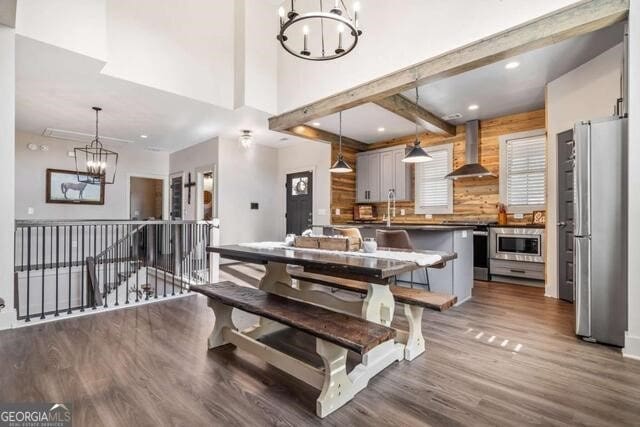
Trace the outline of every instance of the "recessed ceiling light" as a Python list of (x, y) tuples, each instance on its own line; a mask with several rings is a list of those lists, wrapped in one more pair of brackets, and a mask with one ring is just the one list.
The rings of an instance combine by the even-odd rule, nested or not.
[(507, 63), (505, 66), (506, 69), (514, 69), (516, 68), (521, 64), (517, 61), (514, 61)]
[(312, 125), (316, 127), (321, 126), (321, 123), (317, 122), (313, 122)]
[(148, 135), (144, 134), (141, 134), (140, 137), (141, 138), (145, 139), (148, 138)]
[(479, 106), (475, 104), (473, 104), (468, 106), (468, 110), (472, 110), (470, 111), (476, 110), (480, 107)]
[(385, 130), (385, 128), (384, 127), (380, 127), (376, 130), (379, 132), (384, 132)]

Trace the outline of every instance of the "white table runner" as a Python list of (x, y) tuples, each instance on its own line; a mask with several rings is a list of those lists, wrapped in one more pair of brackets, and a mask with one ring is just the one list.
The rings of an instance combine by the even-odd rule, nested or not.
[(419, 266), (426, 267), (442, 262), (442, 256), (435, 254), (428, 254), (413, 252), (405, 252), (385, 250), (372, 253), (367, 253), (362, 251), (354, 252), (349, 252), (295, 247), (289, 246), (282, 242), (254, 242), (250, 243), (242, 243), (238, 246), (242, 246), (257, 249), (288, 249), (298, 251), (322, 253), (328, 253), (347, 256), (356, 256), (409, 262), (413, 262)]

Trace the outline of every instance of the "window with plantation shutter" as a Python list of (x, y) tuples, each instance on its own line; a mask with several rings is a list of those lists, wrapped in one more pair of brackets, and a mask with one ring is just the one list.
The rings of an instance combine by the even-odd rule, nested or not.
[(546, 137), (543, 130), (518, 134), (508, 135), (501, 138), (500, 155), (501, 159), (500, 194), (502, 203), (506, 205), (509, 212), (516, 213), (522, 213), (545, 209), (546, 142)]
[(446, 175), (452, 171), (453, 161), (453, 144), (447, 144), (431, 148), (427, 150), (434, 160), (416, 164), (415, 177), (415, 212), (419, 214), (448, 214), (453, 213), (453, 184), (451, 180), (445, 178)]

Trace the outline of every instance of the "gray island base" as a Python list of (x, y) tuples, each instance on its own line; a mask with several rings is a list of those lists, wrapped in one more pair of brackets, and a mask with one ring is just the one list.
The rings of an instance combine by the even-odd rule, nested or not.
[[(321, 228), (324, 235), (336, 235), (335, 228), (355, 227), (360, 229), (363, 238), (375, 238), (376, 229), (403, 229), (407, 231), (415, 248), (421, 250), (431, 250), (449, 252), (455, 252), (458, 257), (454, 260), (446, 263), (445, 268), (429, 268), (429, 278), (431, 291), (455, 295), (458, 300), (457, 304), (461, 304), (470, 298), (473, 286), (473, 226), (421, 225), (394, 225), (390, 227), (380, 224), (342, 224), (338, 225), (325, 225), (313, 226), (316, 233)], [(426, 283), (426, 273), (422, 270), (414, 271), (413, 278), (416, 287), (424, 287)], [(399, 280), (409, 282), (411, 278), (409, 273), (398, 276)]]

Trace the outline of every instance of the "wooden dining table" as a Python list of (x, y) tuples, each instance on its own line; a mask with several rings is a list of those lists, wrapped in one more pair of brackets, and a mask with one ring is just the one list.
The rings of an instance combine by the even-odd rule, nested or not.
[[(379, 324), (390, 326), (393, 319), (396, 303), (390, 288), (398, 275), (425, 268), (412, 261), (356, 255), (348, 252), (340, 253), (331, 251), (311, 250), (292, 247), (259, 247), (248, 245), (225, 245), (208, 247), (206, 251), (219, 254), (223, 258), (242, 262), (265, 265), (265, 273), (259, 283), (259, 289), (271, 293), (360, 317)], [(366, 387), (370, 379), (395, 361), (403, 360), (409, 346), (416, 341), (409, 338), (399, 342), (392, 340), (380, 344), (362, 357), (361, 363), (354, 368), (349, 375), (354, 385), (356, 392)], [(346, 299), (331, 293), (324, 291), (311, 283), (293, 280), (288, 271), (289, 266), (299, 266), (306, 272), (332, 277), (362, 281), (369, 285), (365, 299)], [(279, 331), (287, 327), (280, 324), (261, 317), (258, 324), (242, 332), (255, 339)], [(438, 255), (438, 260), (426, 267), (441, 268), (458, 256), (454, 253), (435, 251), (415, 251), (427, 255)], [(420, 334), (421, 341), (421, 317), (417, 318), (405, 309), (410, 331)]]

